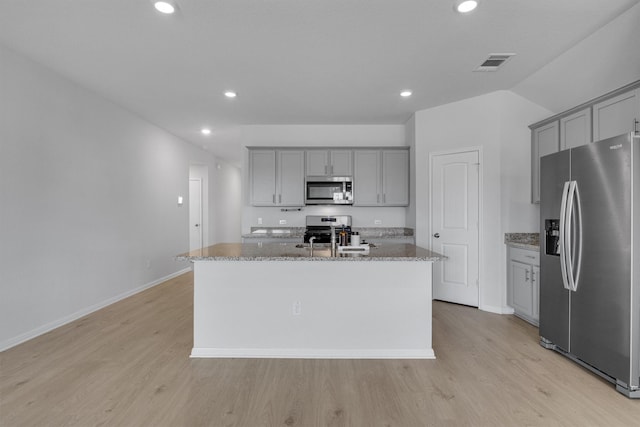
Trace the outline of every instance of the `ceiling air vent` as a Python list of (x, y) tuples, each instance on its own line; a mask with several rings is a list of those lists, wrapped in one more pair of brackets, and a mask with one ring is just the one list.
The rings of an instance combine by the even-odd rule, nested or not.
[(513, 56), (516, 54), (510, 53), (504, 53), (502, 54), (492, 54), (477, 68), (473, 71), (480, 72), (491, 72), (496, 71)]

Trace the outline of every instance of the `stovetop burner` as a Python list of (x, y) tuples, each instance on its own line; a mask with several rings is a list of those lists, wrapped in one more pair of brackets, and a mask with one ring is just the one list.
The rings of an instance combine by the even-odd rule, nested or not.
[(310, 237), (315, 237), (314, 243), (330, 243), (331, 239), (331, 228), (334, 227), (337, 233), (343, 229), (350, 235), (351, 233), (351, 216), (347, 215), (340, 216), (306, 216), (306, 227), (304, 237), (304, 242), (308, 244)]

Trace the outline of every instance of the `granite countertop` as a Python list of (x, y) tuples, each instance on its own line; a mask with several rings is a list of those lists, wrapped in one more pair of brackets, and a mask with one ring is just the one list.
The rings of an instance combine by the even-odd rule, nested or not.
[(273, 238), (304, 238), (305, 227), (252, 227), (250, 233), (246, 234), (242, 234), (241, 238), (262, 238), (266, 237)]
[(314, 247), (314, 257), (309, 256), (310, 251), (308, 245), (302, 245), (294, 243), (221, 243), (179, 255), (175, 258), (180, 261), (306, 261), (438, 261), (444, 259), (443, 255), (431, 251), (411, 244), (391, 244), (380, 247), (372, 247), (369, 254), (353, 253), (341, 253), (331, 258), (330, 247)]
[(505, 233), (504, 242), (506, 244), (513, 247), (530, 250), (539, 251), (540, 247), (539, 238), (539, 233)]
[[(251, 227), (251, 232), (240, 236), (243, 238), (304, 238), (305, 227)], [(352, 227), (352, 231), (360, 233), (362, 239), (381, 238), (414, 237), (414, 229), (401, 227)]]

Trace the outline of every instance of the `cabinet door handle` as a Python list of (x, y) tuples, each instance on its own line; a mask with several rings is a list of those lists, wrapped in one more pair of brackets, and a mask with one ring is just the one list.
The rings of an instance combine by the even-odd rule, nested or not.
[(279, 197), (279, 202), (277, 202), (281, 204), (282, 202), (282, 196), (280, 193), (278, 197)]
[(328, 165), (325, 165), (324, 167), (324, 171), (325, 175), (328, 175)]
[(535, 282), (536, 278), (535, 280), (535, 273), (533, 270), (531, 273), (531, 279), (532, 283)]
[(640, 122), (636, 119), (634, 117), (633, 122), (633, 131), (636, 135), (640, 134), (640, 131), (637, 126)]
[(275, 204), (276, 202), (276, 196), (274, 193), (272, 196), (272, 203)]
[(386, 203), (386, 193), (383, 193), (382, 198), (383, 201), (382, 202), (383, 204)]
[(333, 175), (334, 173), (334, 169), (332, 164), (330, 167), (330, 174)]
[(529, 270), (526, 270), (525, 273), (525, 282), (528, 282), (530, 280), (529, 275)]

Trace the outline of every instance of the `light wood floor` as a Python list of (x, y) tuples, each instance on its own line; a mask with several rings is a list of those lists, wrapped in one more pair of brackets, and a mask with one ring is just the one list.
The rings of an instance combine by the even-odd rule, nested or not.
[(461, 306), (434, 301), (433, 344), (438, 360), (297, 360), (189, 359), (192, 342), (192, 277), (190, 272), (0, 354), (0, 426), (404, 426), (625, 426), (640, 425), (640, 401), (628, 399), (615, 391), (613, 386), (557, 354), (538, 346), (537, 329), (514, 317), (496, 315)]

